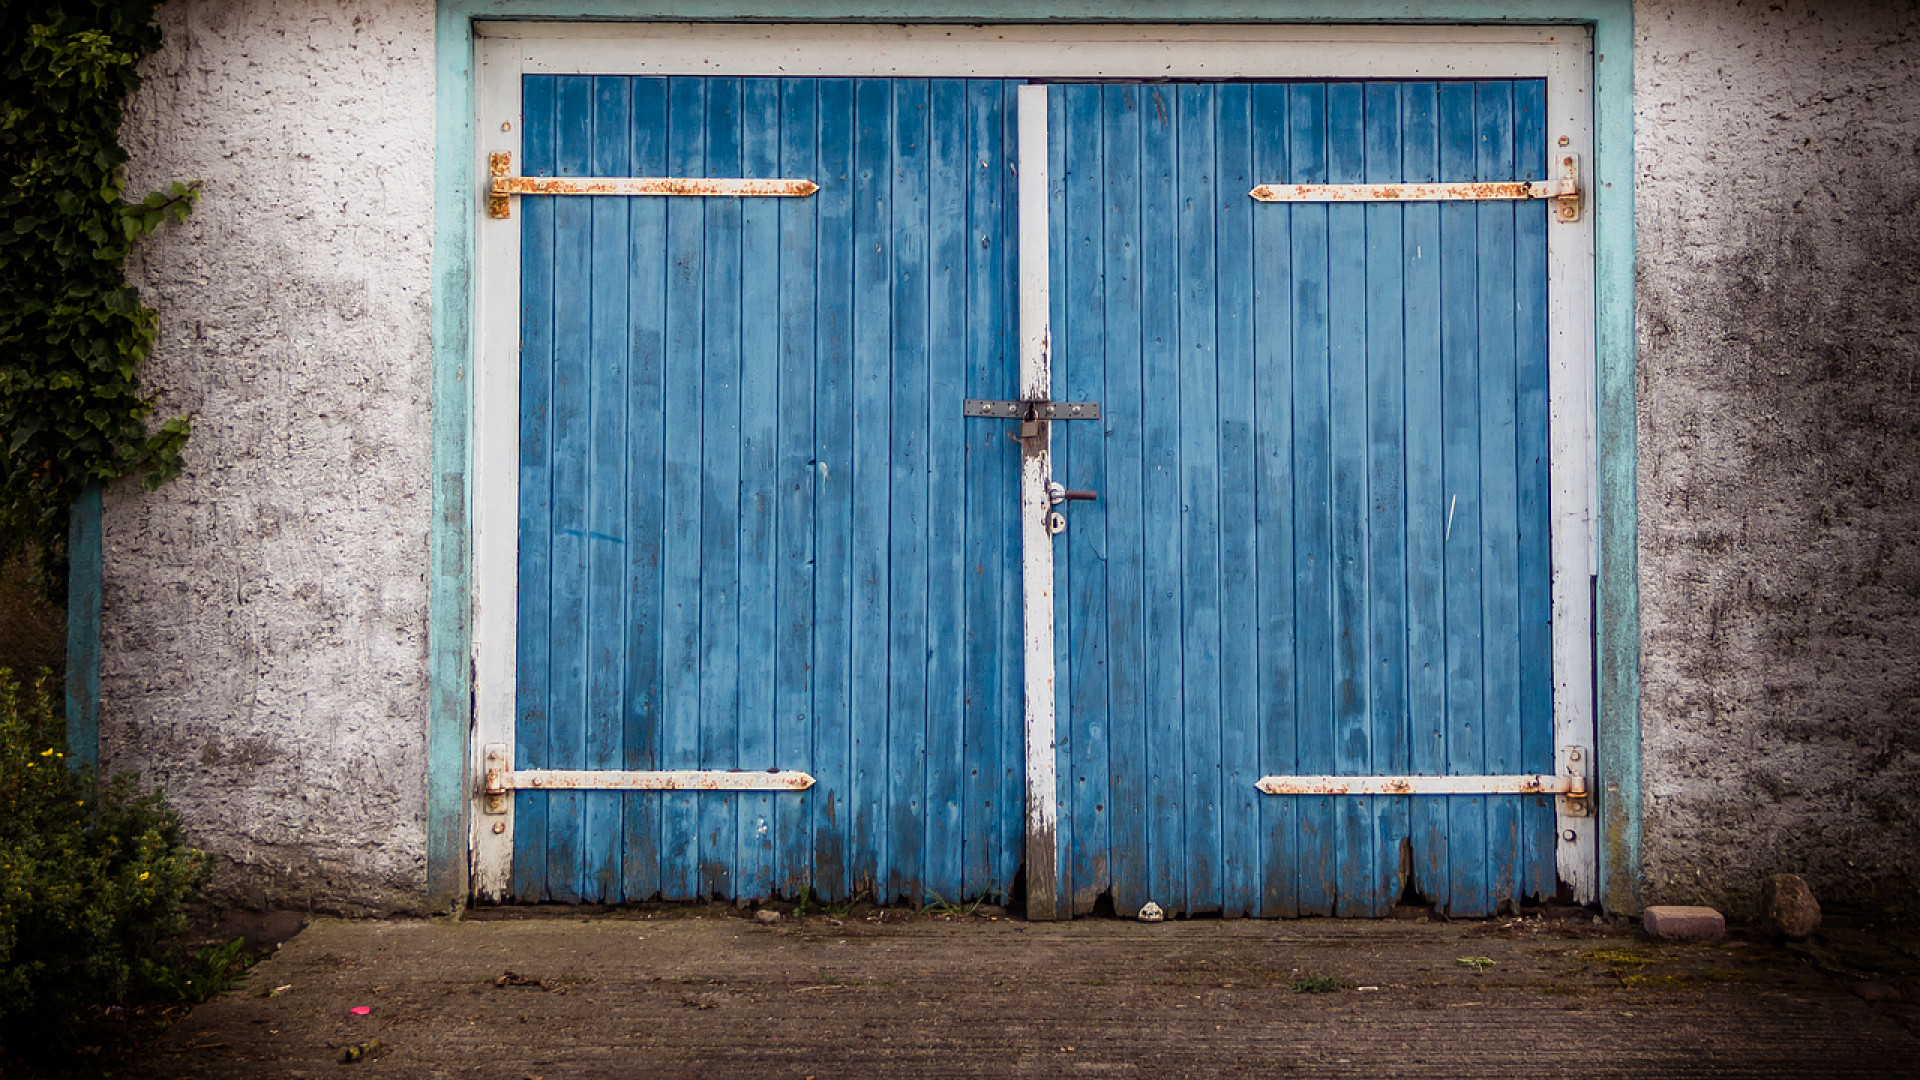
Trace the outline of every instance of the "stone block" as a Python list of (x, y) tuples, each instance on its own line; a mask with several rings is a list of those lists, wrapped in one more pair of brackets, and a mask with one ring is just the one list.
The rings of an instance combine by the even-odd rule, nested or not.
[(1657, 940), (1676, 941), (1713, 941), (1721, 939), (1725, 933), (1725, 917), (1716, 909), (1699, 906), (1664, 905), (1647, 907), (1642, 914), (1643, 925), (1649, 935)]
[(1813, 934), (1821, 923), (1821, 908), (1808, 885), (1797, 874), (1780, 873), (1771, 875), (1762, 885), (1761, 918), (1763, 927), (1770, 935), (1791, 940), (1804, 940)]

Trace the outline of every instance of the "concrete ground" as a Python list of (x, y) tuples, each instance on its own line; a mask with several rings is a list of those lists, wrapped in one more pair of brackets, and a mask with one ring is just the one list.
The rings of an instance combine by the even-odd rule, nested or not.
[(424, 1077), (556, 1080), (564, 1078), (1127, 1077), (1920, 1077), (1920, 949), (1833, 937), (1786, 948), (1758, 942), (1654, 944), (1633, 927), (1595, 927), (1587, 916), (1466, 922), (1230, 921), (1029, 923), (977, 915), (884, 913), (787, 916), (768, 926), (747, 914), (709, 908), (462, 921), (316, 921), (251, 972), (246, 986), (201, 1007), (167, 1036), (140, 1071), (171, 1078)]

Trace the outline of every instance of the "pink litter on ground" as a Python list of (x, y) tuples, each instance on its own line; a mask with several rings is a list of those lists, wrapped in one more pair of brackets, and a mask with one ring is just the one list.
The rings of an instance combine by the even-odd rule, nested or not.
[(351, 1015), (362, 1016), (371, 1014), (371, 1006), (353, 1006), (349, 1011)]

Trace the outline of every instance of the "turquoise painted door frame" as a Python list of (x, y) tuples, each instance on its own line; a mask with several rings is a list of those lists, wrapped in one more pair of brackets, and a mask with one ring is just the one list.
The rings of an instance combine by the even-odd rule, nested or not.
[[(437, 882), (449, 882), (449, 868), (457, 864), (464, 867), (464, 854), (453, 856), (446, 850), (450, 827), (466, 836), (464, 796), (468, 781), (460, 777), (448, 778), (442, 770), (454, 733), (443, 720), (443, 709), (453, 704), (449, 691), (458, 689), (465, 693), (464, 662), (456, 667), (445, 662), (446, 648), (467, 637), (469, 616), (456, 604), (447, 608), (448, 590), (460, 584), (465, 577), (436, 575), (434, 632), (435, 638), (435, 717), (431, 729), (435, 734), (435, 770), (431, 791), (430, 823), (434, 836), (433, 848), (436, 853), (430, 861), (430, 871)], [(456, 364), (452, 370), (442, 369), (448, 378), (436, 386), (447, 395), (436, 398), (450, 407), (436, 412), (436, 453), (444, 456), (450, 439), (454, 445), (464, 444), (465, 435), (449, 436), (443, 422), (456, 423), (465, 428), (465, 387), (460, 385), (462, 364)], [(465, 42), (465, 48), (471, 51), (471, 18), (482, 13), (477, 9), (449, 3), (442, 8), (442, 47), (447, 49), (450, 41)], [(465, 511), (452, 507), (443, 507), (454, 512), (435, 518), (443, 527), (436, 534), (437, 549), (444, 555), (456, 555), (465, 550), (468, 539), (462, 528)], [(458, 340), (462, 345), (470, 339), (465, 317), (452, 317), (452, 328), (443, 322), (441, 329), (447, 331), (436, 335), (437, 348), (444, 356), (451, 341)], [(1606, 192), (1605, 178), (1618, 163), (1618, 157), (1610, 157), (1596, 162), (1603, 180), (1595, 198), (1603, 212), (1610, 197)], [(473, 200), (469, 199), (458, 216), (465, 219), (466, 224), (454, 223), (453, 232), (455, 236), (471, 227)], [(1620, 802), (1620, 781), (1631, 779), (1625, 767), (1608, 777), (1615, 793), (1612, 803)], [(1602, 341), (1606, 340), (1607, 307), (1604, 301), (1609, 285), (1603, 268), (1602, 279)], [(463, 476), (465, 465), (451, 462), (455, 468), (435, 471), (437, 479)], [(448, 100), (459, 98), (462, 85), (471, 95), (471, 83), (456, 78), (442, 85), (451, 85), (454, 91)], [(465, 746), (464, 721), (457, 736), (457, 755), (470, 759), (472, 750)], [(472, 190), (472, 176), (462, 176), (449, 183), (454, 190)], [(1614, 806), (1615, 826), (1631, 825), (1632, 817), (1619, 812), (1623, 807)], [(1603, 363), (1601, 372), (1603, 413), (1606, 406), (1607, 366)], [(1609, 842), (1632, 838), (1617, 827), (1609, 836)], [(454, 125), (467, 131), (463, 144), (469, 147), (476, 146), (471, 140), (472, 127), (468, 125)], [(538, 4), (526, 4), (527, 12), (516, 12), (524, 14), (538, 8), (548, 14), (555, 12)], [(443, 274), (440, 278), (439, 288), (451, 287), (454, 281)], [(465, 481), (456, 489), (441, 489), (441, 498), (454, 491), (465, 492)], [(447, 216), (442, 215), (442, 240), (446, 239)], [(437, 308), (437, 317), (445, 316), (449, 309), (443, 304)], [(1602, 548), (1610, 545), (1610, 534), (1603, 531)], [(597, 10), (568, 13), (581, 15), (606, 14)], [(1602, 430), (1602, 458), (1606, 456), (1607, 440)], [(471, 116), (472, 98), (467, 96), (466, 113)], [(494, 12), (501, 5), (486, 5), (487, 14)], [(1603, 488), (1607, 482), (1608, 470), (1602, 469)], [(448, 796), (456, 791), (462, 796), (450, 802)], [(1602, 590), (1605, 595), (1607, 582), (1603, 576)], [(436, 251), (444, 252), (448, 249), (443, 243)], [(471, 646), (462, 646), (459, 651), (464, 654)], [(458, 564), (461, 560), (456, 558), (446, 565)], [(1617, 667), (1610, 673), (1617, 677), (1620, 673)], [(1607, 730), (1603, 708), (1603, 732)], [(1608, 673), (1603, 670), (1603, 687)], [(457, 243), (453, 246), (459, 250), (465, 246)], [(443, 118), (447, 103), (442, 102)], [(1600, 71), (1606, 71), (1604, 58)], [(1618, 630), (1620, 624), (1615, 623), (1612, 628)], [(1603, 743), (1602, 754), (1608, 752)], [(917, 13), (926, 18), (928, 13)], [(1626, 235), (1630, 240), (1630, 227)], [(1615, 906), (1623, 906), (1615, 900)]]

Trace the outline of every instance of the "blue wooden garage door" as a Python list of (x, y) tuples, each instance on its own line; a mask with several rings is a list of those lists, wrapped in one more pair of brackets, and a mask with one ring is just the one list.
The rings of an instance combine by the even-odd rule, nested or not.
[[(530, 77), (524, 81), (524, 169), (534, 175), (786, 176), (819, 183), (811, 199), (524, 198), (517, 749), (521, 769), (804, 769), (819, 781), (806, 793), (519, 793), (512, 881), (520, 900), (869, 895), (883, 902), (1007, 895), (1023, 858), (1017, 449), (1005, 422), (961, 419), (962, 399), (1015, 397), (1014, 85), (1002, 81)], [(1264, 774), (1550, 772), (1544, 207), (1538, 204), (1263, 206), (1247, 196), (1256, 183), (1536, 178), (1546, 159), (1540, 83), (1477, 83), (1057, 85), (1050, 92), (1055, 398), (1103, 402), (1102, 422), (1054, 424), (1057, 478), (1102, 498), (1072, 505), (1057, 554), (1061, 911), (1158, 902), (1176, 912), (1379, 914), (1411, 886), (1458, 914), (1553, 890), (1553, 810), (1544, 798), (1268, 798), (1252, 786)]]
[(525, 170), (534, 175), (812, 178), (821, 190), (809, 199), (525, 198), (523, 215), (517, 764), (561, 769), (799, 769), (818, 777), (806, 793), (522, 793), (517, 795), (513, 887), (520, 900), (629, 900), (812, 894), (820, 899), (1004, 895), (1018, 869), (1022, 794), (1015, 444), (988, 426), (961, 422), (963, 398), (1012, 396), (1015, 372), (1011, 165), (1014, 88), (997, 81), (528, 77), (523, 81)]
[(1272, 916), (1382, 914), (1408, 889), (1456, 914), (1481, 914), (1554, 888), (1554, 813), (1548, 797), (1269, 797), (1253, 788), (1261, 775), (1550, 773), (1546, 207), (1543, 203), (1257, 204), (1247, 194), (1255, 184), (1536, 179), (1546, 165), (1543, 82), (1061, 86), (1049, 95), (1055, 396), (1103, 402), (1101, 424), (1055, 424), (1055, 476), (1102, 499), (1072, 504), (1059, 558), (1060, 910), (1091, 911), (1104, 893), (1125, 913), (1152, 899), (1172, 911)]

